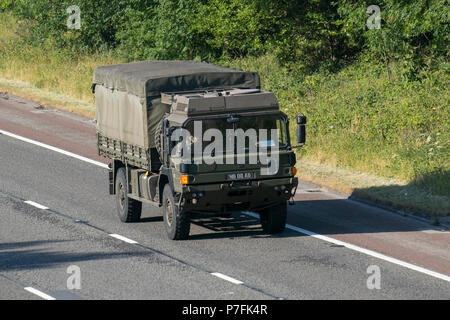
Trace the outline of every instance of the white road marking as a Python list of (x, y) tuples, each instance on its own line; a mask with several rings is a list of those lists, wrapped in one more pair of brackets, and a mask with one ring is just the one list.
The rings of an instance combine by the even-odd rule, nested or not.
[(46, 210), (50, 209), (49, 208), (42, 205), (33, 201), (29, 200), (27, 201), (23, 201), (26, 203), (39, 209)]
[(450, 232), (443, 230), (435, 230), (429, 229), (431, 230), (425, 230), (421, 231), (424, 233), (431, 234), (439, 234), (450, 235)]
[[(421, 267), (398, 259), (364, 248), (342, 241), (329, 237), (288, 224), (286, 224), (286, 228), (312, 237), (344, 247), (379, 259), (384, 260), (397, 265), (437, 278), (445, 281), (450, 282), (450, 276), (443, 274)], [(251, 212), (245, 212), (245, 214), (255, 218), (259, 218), (259, 215)]]
[(32, 287), (25, 287), (24, 289), (29, 292), (38, 296), (46, 300), (56, 300), (55, 298), (40, 291)]
[(212, 275), (222, 279), (230, 282), (234, 284), (240, 285), (244, 283), (244, 282), (238, 280), (228, 276), (221, 273), (213, 272), (215, 273), (211, 273)]
[(20, 136), (7, 131), (1, 130), (0, 129), (0, 134), (4, 134), (5, 135), (22, 141), (42, 147), (47, 149), (79, 160), (99, 166), (108, 169), (108, 165), (101, 162), (90, 159), (73, 153), (62, 149), (45, 144), (37, 141)]
[(131, 244), (137, 244), (139, 243), (135, 241), (120, 235), (116, 234), (108, 234), (112, 237), (123, 241)]
[[(449, 282), (450, 282), (450, 277), (446, 275), (409, 263), (388, 256), (374, 251), (322, 235), (300, 228), (287, 224), (286, 228), (305, 234), (324, 241), (343, 246), (347, 248), (373, 257), (384, 260), (427, 275)], [(58, 148), (17, 135), (0, 129), (0, 133), (16, 139), (43, 147), (48, 149), (86, 162), (108, 169), (110, 168), (106, 164), (81, 156), (75, 154)], [(119, 239), (133, 244), (137, 242), (118, 235), (110, 235)], [(259, 215), (249, 212), (244, 213), (255, 218), (259, 218)], [(322, 192), (337, 198), (341, 198), (328, 192), (327, 192)], [(241, 281), (230, 278), (237, 282), (241, 285)], [(219, 273), (212, 273), (219, 277)], [(222, 275), (223, 276), (229, 278), (228, 276)]]

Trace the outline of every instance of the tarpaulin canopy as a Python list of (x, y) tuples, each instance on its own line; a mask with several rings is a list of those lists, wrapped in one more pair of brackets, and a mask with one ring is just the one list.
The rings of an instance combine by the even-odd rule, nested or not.
[(97, 117), (97, 129), (99, 133), (106, 137), (121, 141), (128, 144), (146, 148), (155, 148), (154, 137), (157, 125), (170, 109), (169, 105), (161, 103), (161, 93), (202, 90), (254, 89), (260, 89), (260, 79), (257, 73), (238, 70), (196, 61), (159, 61), (148, 61), (99, 67), (95, 69), (93, 82), (96, 100)]
[(147, 61), (99, 67), (95, 69), (93, 83), (102, 85), (108, 88), (127, 92), (142, 98), (159, 96), (161, 92), (169, 92), (188, 91), (200, 89), (207, 89), (255, 88), (260, 88), (260, 81), (257, 73), (238, 70), (197, 61)]

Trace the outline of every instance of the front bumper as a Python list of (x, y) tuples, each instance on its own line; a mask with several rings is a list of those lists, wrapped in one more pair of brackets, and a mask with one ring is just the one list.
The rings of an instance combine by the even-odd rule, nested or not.
[(186, 211), (197, 212), (227, 212), (241, 210), (252, 210), (256, 211), (279, 203), (290, 199), (295, 191), (298, 184), (298, 179), (294, 177), (248, 181), (237, 181), (212, 184), (189, 185), (183, 187), (184, 207)]

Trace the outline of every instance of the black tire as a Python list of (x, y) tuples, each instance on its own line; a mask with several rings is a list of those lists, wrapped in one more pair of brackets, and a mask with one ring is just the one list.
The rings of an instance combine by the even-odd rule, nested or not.
[(283, 232), (285, 230), (287, 214), (287, 203), (283, 202), (275, 206), (270, 207), (260, 212), (260, 219), (262, 227), (264, 232), (270, 234), (274, 234)]
[(164, 224), (169, 238), (173, 240), (184, 240), (188, 238), (190, 230), (190, 217), (188, 213), (179, 210), (174, 197), (171, 187), (167, 183), (163, 190), (163, 198), (162, 207)]
[(127, 196), (128, 192), (128, 186), (125, 173), (125, 168), (122, 167), (118, 169), (116, 176), (116, 182), (115, 186), (116, 194), (116, 203), (118, 215), (122, 222), (136, 222), (140, 220), (142, 209), (142, 202), (132, 199)]
[(155, 134), (155, 146), (161, 161), (162, 161), (162, 144), (161, 137), (162, 135), (163, 121), (160, 121), (156, 129)]

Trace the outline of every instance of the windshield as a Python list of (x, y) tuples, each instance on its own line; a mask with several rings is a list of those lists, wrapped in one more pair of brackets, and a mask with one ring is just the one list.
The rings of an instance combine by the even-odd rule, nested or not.
[[(222, 135), (223, 150), (227, 150), (227, 140), (229, 141), (230, 133), (235, 133), (231, 139), (235, 139), (234, 144), (236, 153), (238, 145), (244, 143), (246, 152), (254, 150), (256, 151), (260, 148), (267, 148), (274, 147), (278, 144), (278, 148), (284, 148), (288, 145), (287, 137), (286, 124), (285, 120), (280, 114), (275, 115), (241, 116), (234, 116), (234, 120), (230, 123), (229, 118), (201, 119), (197, 120), (192, 120), (187, 123), (185, 127), (189, 132), (191, 136), (190, 140), (193, 144), (201, 137), (203, 149), (209, 144), (215, 140), (215, 137), (210, 137), (207, 132), (210, 129), (217, 129)], [(277, 137), (272, 133), (276, 132)], [(201, 122), (201, 129), (199, 126)], [(197, 127), (197, 133), (195, 130)]]
[[(258, 143), (261, 147), (269, 147), (274, 146), (276, 142), (272, 140), (276, 137), (272, 137), (272, 130), (276, 130), (278, 137), (278, 143), (279, 147), (285, 147), (287, 144), (286, 131), (286, 127), (285, 120), (281, 116), (277, 115), (272, 115), (268, 116), (248, 117), (242, 117), (236, 124), (236, 129), (241, 129), (245, 132), (250, 129), (254, 129), (257, 131)], [(259, 129), (267, 129), (267, 135), (264, 137), (261, 133), (260, 135)]]

